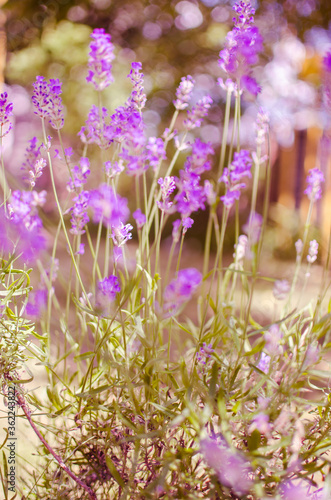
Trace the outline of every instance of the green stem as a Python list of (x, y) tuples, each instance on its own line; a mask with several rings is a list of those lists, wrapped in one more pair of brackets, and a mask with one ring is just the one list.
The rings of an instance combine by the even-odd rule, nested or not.
[[(75, 258), (70, 241), (65, 224), (60, 204), (58, 197), (56, 188), (55, 183), (53, 170), (52, 161), (49, 150), (47, 148), (47, 154), (49, 166), (52, 187), (61, 222), (63, 230), (69, 250), (70, 255), (80, 284), (82, 290), (85, 296), (86, 300), (91, 308), (91, 305), (89, 300), (77, 266)], [(45, 145), (47, 145), (47, 139), (44, 119), (42, 117), (42, 125), (44, 141)]]

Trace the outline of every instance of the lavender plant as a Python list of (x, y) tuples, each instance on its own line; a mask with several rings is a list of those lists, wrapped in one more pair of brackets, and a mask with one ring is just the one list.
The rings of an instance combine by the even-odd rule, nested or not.
[[(235, 26), (228, 34), (218, 62), (228, 79), (218, 81), (227, 93), (223, 134), (218, 161), (211, 144), (195, 135), (213, 103), (208, 95), (191, 105), (195, 82), (191, 76), (183, 77), (177, 90), (172, 121), (161, 137), (146, 137), (144, 119), (145, 96), (141, 63), (133, 63), (129, 76), (133, 89), (125, 104), (112, 111), (103, 106), (103, 95), (111, 84), (114, 49), (110, 36), (101, 29), (93, 31), (89, 54), (87, 83), (93, 85), (98, 96), (80, 132), (82, 150), (76, 153), (65, 147), (61, 132), (64, 120), (60, 81), (37, 77), (32, 98), (36, 115), (41, 119), (42, 138), (31, 138), (26, 152), (25, 171), (26, 190), (11, 189), (2, 157), (1, 260), (1, 339), (0, 370), (4, 397), (10, 384), (16, 384), (19, 413), (39, 439), (37, 472), (22, 462), (17, 491), (21, 498), (119, 499), (186, 498), (291, 500), (295, 498), (325, 500), (330, 496), (329, 454), (331, 421), (327, 353), (330, 346), (330, 301), (326, 300), (331, 241), (328, 248), (319, 296), (302, 305), (297, 284), (304, 273), (305, 285), (318, 256), (318, 243), (310, 238), (312, 215), (323, 188), (324, 176), (318, 166), (308, 173), (306, 193), (310, 203), (302, 238), (296, 242), (297, 259), (291, 285), (281, 276), (262, 276), (260, 263), (268, 212), (271, 161), (268, 118), (262, 109), (256, 114), (256, 150), (243, 149), (240, 144), (240, 114), (245, 93), (258, 94), (259, 86), (251, 75), (263, 45), (249, 1), (235, 4)], [(184, 242), (198, 211), (209, 210), (202, 266), (184, 262)], [(274, 292), (274, 311), (263, 325), (255, 317), (253, 298), (261, 283)], [(47, 395), (31, 389), (23, 374), (35, 361), (45, 368)], [(223, 259), (226, 231), (235, 220), (234, 256), (227, 267)], [(12, 105), (2, 93), (0, 101), (3, 128), (9, 130)], [(60, 190), (54, 166), (54, 158), (64, 163), (67, 191)], [(59, 220), (47, 223), (43, 206), (47, 199), (54, 199)], [(251, 194), (248, 218), (239, 210), (243, 191)], [(49, 171), (52, 192), (38, 191), (38, 181)], [(170, 223), (173, 227), (170, 250), (166, 251), (162, 237)], [(4, 464), (0, 473), (5, 497), (9, 498)], [(262, 176), (265, 183), (262, 210), (258, 200)], [(229, 135), (232, 96), (234, 127)], [(46, 424), (39, 419), (40, 414), (47, 417)]]

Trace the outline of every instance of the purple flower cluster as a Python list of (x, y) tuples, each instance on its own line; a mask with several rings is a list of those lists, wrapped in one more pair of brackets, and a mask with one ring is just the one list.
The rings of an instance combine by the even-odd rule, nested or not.
[(114, 275), (109, 275), (111, 276), (105, 278), (97, 283), (96, 300), (96, 305), (97, 307), (105, 310), (109, 309), (109, 305), (116, 299), (116, 295), (121, 291), (121, 289), (118, 278)]
[(204, 117), (207, 115), (213, 101), (210, 96), (205, 96), (200, 99), (192, 109), (188, 111), (186, 120), (184, 120), (184, 124), (188, 130), (192, 130), (201, 126)]
[(61, 88), (62, 84), (58, 79), (50, 79), (48, 83), (42, 76), (37, 76), (36, 81), (33, 85), (34, 89), (32, 100), (35, 109), (35, 113), (42, 119), (48, 118), (52, 127), (58, 130), (62, 128), (64, 124), (63, 106), (61, 97), (60, 96), (62, 92)]
[[(148, 168), (147, 159), (149, 157), (155, 162), (155, 151), (151, 152), (152, 144), (150, 144), (150, 149), (145, 152), (144, 148), (146, 140), (145, 138), (142, 118), (138, 110), (131, 106), (122, 106), (117, 108), (113, 115), (109, 116), (106, 108), (102, 108), (100, 117), (98, 106), (92, 106), (86, 122), (86, 126), (81, 128), (79, 135), (83, 143), (94, 143), (103, 149), (108, 149), (113, 142), (119, 143), (122, 147), (119, 156), (120, 160), (126, 164), (128, 175), (138, 175)], [(161, 155), (159, 141), (156, 145), (157, 152)]]
[(257, 27), (253, 25), (255, 12), (250, 2), (241, 0), (234, 5), (234, 9), (238, 17), (234, 19), (234, 28), (226, 35), (225, 47), (220, 53), (219, 65), (226, 73), (235, 79), (240, 78), (242, 86), (256, 96), (260, 89), (254, 78), (250, 77), (251, 66), (257, 63), (258, 59), (258, 54), (263, 50), (263, 40)]
[(110, 85), (113, 81), (111, 70), (112, 70), (112, 62), (115, 56), (113, 55), (114, 47), (111, 41), (111, 36), (106, 33), (104, 29), (96, 29), (92, 32), (91, 37), (93, 40), (90, 44), (90, 49), (88, 63), (89, 72), (86, 80), (94, 85), (94, 86), (97, 91), (101, 91)]
[(158, 179), (158, 183), (161, 187), (161, 201), (157, 201), (157, 204), (161, 211), (167, 213), (171, 213), (174, 211), (173, 202), (169, 200), (171, 195), (176, 188), (175, 177), (171, 176), (166, 176), (168, 177)]
[(90, 197), (90, 193), (87, 191), (82, 191), (73, 199), (74, 205), (69, 211), (72, 213), (71, 222), (71, 227), (70, 232), (75, 235), (80, 235), (85, 233), (84, 227), (89, 221), (89, 217), (87, 212), (89, 205)]
[(105, 184), (102, 184), (99, 188), (90, 192), (89, 197), (89, 205), (93, 213), (93, 221), (96, 223), (102, 222), (110, 227), (113, 226), (118, 227), (121, 223), (125, 223), (129, 216), (129, 210), (127, 204), (127, 200), (114, 192), (113, 189)]
[(211, 357), (211, 355), (214, 351), (211, 344), (207, 345), (206, 342), (203, 342), (203, 344), (200, 348), (196, 356), (198, 362), (204, 365), (208, 362)]
[(172, 102), (177, 110), (182, 110), (186, 109), (191, 98), (195, 83), (194, 79), (189, 75), (186, 77), (182, 77), (181, 81), (176, 91), (176, 100)]
[(0, 208), (0, 253), (4, 254), (12, 254), (14, 253), (26, 262), (32, 262), (37, 258), (46, 245), (45, 240), (38, 227), (31, 231), (25, 226), (24, 221), (18, 218), (8, 219), (4, 212), (3, 208)]
[[(176, 207), (179, 213), (185, 218), (189, 217), (194, 212), (200, 209), (204, 209), (206, 200), (207, 198), (205, 188), (204, 186), (200, 185), (201, 175), (202, 173), (211, 168), (211, 163), (208, 159), (209, 155), (215, 153), (210, 143), (205, 143), (198, 138), (197, 138), (192, 146), (192, 153), (187, 158), (184, 166), (184, 170), (180, 170), (180, 176), (176, 183), (178, 188), (178, 192), (175, 197)], [(208, 183), (206, 188), (208, 191)]]
[(151, 137), (148, 140), (146, 147), (146, 158), (153, 170), (157, 170), (156, 169), (161, 161), (166, 159), (166, 153), (163, 140), (161, 138)]
[(42, 226), (42, 222), (38, 214), (37, 206), (43, 206), (46, 200), (46, 191), (42, 191), (39, 193), (36, 191), (21, 191), (17, 190), (13, 191), (8, 206), (8, 211), (10, 215), (10, 219), (15, 223), (22, 222), (28, 231), (39, 230)]
[(79, 189), (86, 183), (87, 179), (90, 174), (90, 163), (88, 157), (82, 157), (80, 160), (80, 165), (75, 166), (71, 169), (72, 175), (72, 179), (68, 180), (67, 187), (68, 191), (74, 191)]
[(7, 92), (5, 92), (0, 95), (0, 125), (1, 129), (0, 134), (0, 138), (1, 138), (8, 134), (9, 132), (12, 128), (12, 124), (10, 120), (9, 121), (9, 117), (13, 115), (13, 104), (8, 102), (8, 96)]
[(249, 463), (246, 460), (238, 451), (231, 450), (223, 438), (222, 443), (218, 443), (215, 439), (211, 439), (207, 437), (200, 441), (200, 450), (209, 467), (211, 467), (216, 473), (221, 483), (226, 486), (232, 489), (236, 496), (237, 495), (242, 496), (248, 493), (254, 483), (250, 477), (252, 470)]
[(25, 311), (26, 316), (30, 319), (34, 321), (41, 316), (43, 312), (46, 308), (47, 302), (47, 289), (39, 289), (34, 291), (29, 294), (29, 300), (26, 306)]
[(172, 280), (166, 288), (164, 292), (164, 310), (170, 315), (174, 315), (183, 304), (189, 301), (201, 282), (202, 276), (198, 270), (194, 268), (185, 268), (187, 269), (180, 270), (176, 279)]
[(186, 159), (185, 167), (190, 170), (197, 174), (201, 174), (211, 169), (211, 162), (207, 157), (214, 154), (214, 150), (210, 142), (205, 143), (198, 138), (197, 137), (192, 145), (192, 151), (190, 156)]
[(117, 247), (121, 247), (122, 246), (130, 239), (132, 239), (132, 235), (131, 231), (134, 227), (130, 224), (126, 224), (125, 226), (122, 222), (117, 226), (112, 226), (112, 231), (111, 236), (114, 243)]
[(29, 146), (26, 148), (25, 157), (25, 161), (23, 164), (22, 168), (26, 173), (23, 178), (23, 180), (27, 181), (31, 188), (35, 188), (36, 180), (43, 174), (43, 170), (46, 166), (46, 162), (45, 159), (41, 158), (40, 153), (41, 149), (41, 145), (38, 146), (37, 138), (33, 137), (29, 142)]
[(136, 222), (138, 230), (139, 229), (141, 229), (144, 225), (146, 222), (146, 218), (145, 214), (142, 213), (141, 209), (137, 209), (132, 215)]
[(228, 209), (230, 209), (236, 200), (239, 200), (241, 191), (246, 185), (241, 180), (245, 177), (251, 177), (251, 170), (252, 162), (250, 154), (247, 150), (241, 150), (240, 152), (234, 154), (234, 159), (229, 168), (225, 168), (222, 176), (219, 181), (224, 182), (226, 189), (226, 193), (220, 198)]
[(307, 182), (308, 186), (304, 192), (312, 202), (314, 202), (321, 198), (322, 193), (321, 184), (326, 181), (325, 180), (323, 172), (319, 169), (315, 168), (310, 170), (309, 171), (307, 178)]
[(146, 101), (146, 96), (144, 90), (143, 84), (144, 80), (143, 79), (144, 75), (140, 72), (142, 68), (142, 64), (139, 62), (133, 62), (131, 66), (131, 70), (128, 76), (133, 84), (133, 89), (129, 100), (129, 104), (139, 111), (140, 111), (144, 108)]

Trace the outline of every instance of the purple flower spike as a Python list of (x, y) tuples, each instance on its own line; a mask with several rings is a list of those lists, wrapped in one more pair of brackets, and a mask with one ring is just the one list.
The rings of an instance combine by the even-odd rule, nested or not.
[(200, 99), (192, 109), (192, 110), (188, 111), (187, 118), (184, 122), (184, 124), (188, 130), (192, 130), (192, 129), (200, 127), (202, 123), (204, 117), (207, 115), (213, 101), (210, 96), (205, 96), (201, 99)]
[(245, 150), (241, 150), (240, 152), (234, 154), (234, 159), (229, 168), (230, 169), (225, 168), (222, 176), (220, 181), (224, 183), (226, 187), (226, 191), (225, 195), (220, 198), (228, 209), (232, 208), (233, 203), (240, 198), (241, 190), (247, 186), (240, 181), (245, 177), (251, 177), (251, 170), (252, 162), (249, 151)]
[(105, 184), (102, 184), (99, 188), (90, 192), (89, 206), (90, 206), (93, 212), (93, 222), (98, 223), (102, 220), (105, 225), (118, 227), (122, 223), (126, 222), (129, 216), (129, 210), (127, 206), (127, 199), (123, 198), (117, 194), (114, 193), (113, 189)]
[(116, 246), (120, 247), (124, 245), (128, 240), (133, 238), (132, 237), (131, 231), (134, 227), (130, 224), (123, 225), (125, 224), (121, 223), (117, 226), (112, 226), (112, 232), (111, 236), (113, 241)]
[(162, 201), (157, 201), (157, 204), (160, 209), (166, 213), (171, 213), (173, 210), (173, 202), (169, 199), (171, 195), (176, 188), (175, 178), (171, 176), (166, 176), (168, 177), (158, 179), (158, 183), (161, 187), (161, 195)]
[(96, 305), (97, 307), (105, 310), (109, 309), (109, 305), (116, 299), (116, 295), (121, 291), (121, 289), (118, 278), (114, 275), (111, 275), (98, 282), (97, 286), (96, 297)]
[(154, 137), (150, 137), (146, 146), (146, 150), (147, 152), (146, 156), (148, 161), (149, 161), (151, 167), (155, 170), (158, 166), (159, 164), (162, 160), (166, 159), (166, 152), (164, 148), (164, 143), (162, 139)]
[(62, 92), (61, 87), (62, 83), (57, 79), (50, 79), (49, 83), (41, 76), (37, 76), (36, 81), (33, 85), (34, 89), (32, 100), (35, 109), (35, 113), (42, 119), (48, 118), (52, 127), (58, 130), (62, 128), (64, 124), (63, 109), (62, 100), (60, 96)]
[(87, 212), (90, 196), (89, 191), (82, 191), (78, 196), (73, 199), (74, 205), (70, 210), (72, 214), (71, 222), (72, 226), (70, 230), (71, 234), (80, 235), (85, 233), (84, 226), (89, 222), (89, 218)]
[(307, 182), (308, 186), (304, 192), (312, 202), (314, 202), (321, 198), (322, 193), (321, 184), (326, 181), (325, 180), (323, 172), (319, 169), (315, 168), (310, 170), (309, 171), (307, 178)]
[(12, 103), (8, 103), (8, 96), (7, 92), (5, 92), (0, 95), (0, 128), (1, 126), (0, 136), (1, 138), (8, 134), (9, 132), (12, 128), (12, 124), (9, 119), (9, 117), (13, 115), (13, 105)]
[(172, 280), (170, 284), (166, 288), (164, 292), (165, 309), (169, 315), (174, 315), (178, 310), (185, 302), (189, 301), (201, 282), (202, 278), (201, 273), (197, 269), (193, 268), (188, 268), (179, 271), (176, 279)]
[(142, 64), (139, 62), (133, 62), (131, 66), (131, 70), (128, 76), (133, 84), (133, 89), (131, 93), (131, 96), (129, 100), (131, 105), (136, 109), (140, 111), (144, 108), (146, 101), (146, 96), (144, 92), (144, 86), (143, 88), (144, 78), (143, 80), (144, 75), (140, 72), (142, 68)]
[(226, 486), (232, 489), (235, 494), (241, 496), (249, 492), (253, 483), (249, 476), (252, 471), (250, 465), (240, 453), (232, 450), (231, 450), (225, 441), (220, 444), (215, 439), (205, 438), (200, 441), (200, 450), (209, 467), (211, 467), (216, 473), (221, 483)]
[(90, 163), (88, 158), (82, 157), (80, 160), (80, 166), (76, 165), (71, 169), (73, 178), (69, 180), (67, 184), (67, 188), (69, 191), (73, 191), (82, 187), (86, 183), (87, 179), (90, 174)]
[(191, 98), (195, 83), (194, 79), (189, 75), (185, 77), (182, 78), (178, 88), (177, 87), (176, 95), (177, 99), (173, 102), (174, 105), (177, 110), (182, 110), (186, 109)]
[(223, 71), (234, 79), (241, 78), (241, 86), (256, 96), (260, 89), (255, 79), (250, 76), (251, 66), (258, 62), (258, 54), (263, 50), (263, 40), (257, 27), (253, 25), (255, 12), (250, 2), (239, 1), (233, 7), (238, 17), (234, 19), (234, 28), (226, 35), (225, 47), (220, 53), (219, 64)]
[(46, 244), (45, 240), (41, 234), (38, 227), (36, 227), (32, 230), (26, 227), (23, 219), (17, 218), (8, 219), (5, 214), (3, 209), (0, 207), (0, 252), (3, 256), (3, 258), (7, 258), (7, 254), (13, 254), (20, 255), (22, 260), (25, 262), (31, 262), (35, 261), (41, 252), (45, 248)]
[(143, 227), (146, 222), (146, 216), (141, 211), (141, 209), (138, 209), (132, 214), (134, 219), (135, 219), (137, 224), (137, 228), (140, 229)]
[(97, 91), (101, 91), (107, 87), (114, 81), (111, 73), (112, 67), (112, 62), (115, 56), (113, 55), (114, 47), (111, 41), (111, 36), (106, 33), (104, 29), (95, 29), (91, 35), (92, 41), (90, 45), (90, 49), (88, 63), (89, 72), (86, 80), (94, 85), (94, 86)]
[(25, 313), (28, 318), (32, 320), (37, 320), (35, 319), (40, 318), (43, 312), (46, 308), (47, 300), (47, 290), (39, 289), (29, 294), (29, 300), (26, 306)]
[(208, 362), (211, 356), (211, 355), (214, 351), (211, 344), (207, 345), (206, 342), (203, 342), (203, 344), (200, 348), (196, 356), (198, 362), (204, 365)]

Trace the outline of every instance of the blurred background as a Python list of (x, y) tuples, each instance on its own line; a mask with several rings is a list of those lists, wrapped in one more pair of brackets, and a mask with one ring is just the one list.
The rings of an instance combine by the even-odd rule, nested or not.
[[(33, 83), (37, 75), (60, 79), (63, 83), (63, 98), (67, 113), (64, 131), (67, 143), (79, 152), (83, 149), (77, 134), (85, 121), (90, 107), (95, 101), (95, 91), (85, 82), (90, 33), (95, 28), (103, 28), (110, 34), (115, 45), (116, 59), (113, 64), (115, 82), (105, 91), (104, 104), (112, 110), (125, 102), (132, 88), (126, 77), (132, 61), (141, 61), (145, 78), (145, 90), (148, 98), (144, 115), (148, 135), (161, 135), (171, 120), (175, 90), (182, 76), (192, 75), (196, 82), (194, 101), (209, 93), (214, 103), (206, 120), (198, 133), (203, 140), (212, 142), (217, 155), (220, 146), (225, 93), (216, 83), (218, 77), (223, 76), (218, 65), (218, 55), (223, 46), (225, 37), (232, 24), (234, 2), (230, 0), (26, 0), (0, 0), (0, 42), (1, 46), (0, 75), (14, 104), (15, 130), (5, 145), (6, 164), (15, 177), (19, 177), (27, 143), (33, 136), (33, 124), (39, 125), (33, 114), (30, 98)], [(323, 170), (326, 178), (326, 196), (317, 208), (314, 218), (316, 233), (325, 249), (330, 227), (331, 202), (329, 161), (330, 141), (330, 111), (323, 106), (321, 85), (323, 81), (322, 58), (331, 47), (331, 0), (261, 0), (252, 4), (256, 9), (256, 23), (264, 39), (264, 51), (253, 74), (263, 89), (257, 100), (244, 96), (241, 141), (244, 147), (254, 146), (254, 130), (252, 125), (260, 105), (270, 114), (272, 154), (272, 179), (269, 241), (276, 257), (293, 258), (295, 240), (300, 232), (309, 202), (303, 194), (307, 171), (317, 166)], [(204, 226), (197, 215), (194, 229), (196, 237)], [(264, 195), (261, 191), (260, 202)]]

